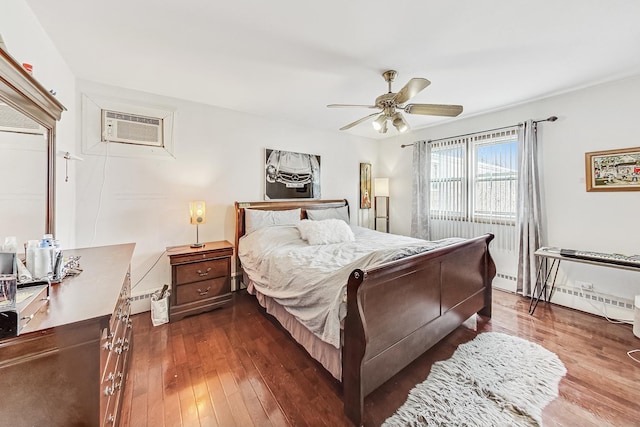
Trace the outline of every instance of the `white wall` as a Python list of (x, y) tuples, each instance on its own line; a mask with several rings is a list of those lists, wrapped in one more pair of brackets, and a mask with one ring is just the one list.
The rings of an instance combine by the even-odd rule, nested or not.
[[(409, 235), (410, 227), (412, 148), (400, 148), (401, 144), (462, 134), (510, 125), (530, 119), (543, 119), (552, 115), (559, 116), (558, 121), (541, 123), (539, 127), (539, 145), (541, 152), (541, 172), (543, 199), (545, 244), (553, 246), (610, 253), (639, 254), (638, 212), (640, 212), (640, 192), (586, 192), (585, 177), (585, 152), (640, 146), (636, 129), (638, 112), (637, 96), (640, 91), (640, 76), (575, 91), (483, 115), (455, 121), (379, 142), (378, 164), (380, 172), (390, 177), (391, 232)], [(576, 280), (592, 282), (598, 292), (629, 299), (640, 292), (638, 273), (564, 262), (559, 277), (559, 283), (573, 286)]]
[[(57, 127), (57, 152), (73, 151), (75, 147), (75, 77), (43, 29), (24, 0), (2, 0), (0, 11), (0, 32), (10, 55), (20, 63), (29, 63), (33, 65), (33, 75), (47, 90), (55, 90), (57, 98), (67, 109)], [(56, 235), (66, 247), (75, 246), (74, 226), (75, 220), (75, 189), (72, 184), (64, 185), (65, 169), (63, 156), (59, 153), (56, 158)], [(41, 169), (46, 175), (46, 164), (41, 164)], [(42, 223), (44, 224), (44, 211), (42, 211)], [(36, 235), (31, 238), (37, 239), (43, 236)]]
[[(81, 153), (84, 161), (76, 164), (75, 184), (77, 188), (76, 227), (78, 247), (133, 242), (137, 244), (132, 266), (132, 279), (135, 284), (168, 246), (194, 243), (196, 236), (195, 226), (189, 224), (188, 201), (201, 199), (207, 202), (207, 223), (199, 227), (200, 241), (227, 240), (233, 243), (235, 227), (234, 202), (264, 200), (264, 168), (266, 148), (317, 154), (321, 156), (321, 198), (347, 198), (351, 208), (353, 224), (359, 223), (359, 163), (375, 161), (376, 149), (375, 142), (341, 133), (315, 131), (211, 106), (83, 81), (78, 81), (78, 104), (83, 93), (92, 98), (108, 97), (132, 104), (156, 105), (175, 110), (174, 157), (145, 157), (142, 149), (139, 155), (125, 157), (115, 156), (116, 149), (106, 147), (101, 155)], [(160, 261), (133, 293), (158, 287), (170, 281), (170, 271), (167, 256), (162, 256)], [(78, 129), (77, 152), (81, 149), (82, 123)], [(97, 129), (91, 137), (98, 140), (100, 136)], [(81, 123), (81, 113), (76, 111), (76, 120)]]
[[(196, 229), (188, 223), (187, 201), (201, 198), (207, 200), (208, 222), (200, 228), (200, 241), (226, 239), (233, 242), (235, 223), (233, 202), (263, 200), (264, 148), (270, 148), (311, 153), (321, 155), (321, 198), (348, 198), (352, 212), (352, 222), (367, 226), (372, 220), (372, 210), (358, 211), (359, 162), (374, 162), (376, 154), (375, 142), (337, 132), (319, 132), (215, 107), (87, 82), (78, 82), (52, 43), (24, 0), (4, 0), (0, 17), (0, 31), (10, 54), (20, 62), (33, 63), (35, 77), (45, 88), (56, 90), (58, 99), (67, 107), (57, 128), (56, 236), (65, 248), (132, 242), (137, 244), (132, 265), (132, 279), (135, 284), (158, 258), (159, 263), (136, 289), (135, 294), (158, 287), (170, 281), (167, 256), (160, 256), (166, 246), (193, 243)], [(176, 109), (175, 134), (175, 158), (121, 157), (82, 153), (81, 96), (83, 92), (97, 93), (120, 100), (167, 106)], [(62, 155), (67, 151), (84, 158), (83, 162), (69, 162), (69, 180), (65, 183), (65, 162)]]

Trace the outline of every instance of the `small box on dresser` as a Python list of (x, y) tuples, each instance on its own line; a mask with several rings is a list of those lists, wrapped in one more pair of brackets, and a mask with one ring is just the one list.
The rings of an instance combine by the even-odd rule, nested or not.
[(203, 247), (193, 248), (188, 245), (167, 248), (167, 253), (170, 259), (172, 274), (170, 305), (170, 321), (179, 320), (187, 316), (200, 313), (228, 305), (231, 301), (231, 258), (233, 254), (233, 245), (227, 241), (206, 242)]

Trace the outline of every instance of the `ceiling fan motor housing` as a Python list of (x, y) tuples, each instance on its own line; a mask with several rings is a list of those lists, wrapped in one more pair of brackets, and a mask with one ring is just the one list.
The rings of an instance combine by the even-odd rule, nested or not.
[(392, 83), (397, 76), (396, 70), (386, 70), (382, 75), (385, 80), (388, 84), (388, 93), (381, 95), (376, 98), (375, 105), (365, 105), (331, 104), (327, 107), (355, 107), (378, 108), (382, 111), (368, 115), (340, 128), (340, 130), (346, 130), (367, 120), (375, 116), (378, 116), (373, 123), (374, 129), (381, 133), (386, 133), (387, 129), (386, 123), (389, 119), (399, 132), (406, 132), (409, 128), (408, 124), (400, 112), (395, 109), (399, 109), (409, 114), (434, 115), (454, 117), (458, 115), (462, 112), (462, 106), (456, 105), (422, 104), (404, 104), (410, 99), (425, 88), (430, 85), (430, 81), (424, 78), (413, 78), (397, 93), (392, 92)]

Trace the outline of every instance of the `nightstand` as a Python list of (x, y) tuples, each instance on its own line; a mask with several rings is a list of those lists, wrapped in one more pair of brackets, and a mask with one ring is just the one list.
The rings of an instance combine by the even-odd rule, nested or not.
[(233, 245), (227, 241), (218, 241), (216, 242), (207, 242), (202, 248), (192, 248), (188, 245), (167, 248), (167, 253), (169, 257), (172, 271), (172, 277), (170, 303), (170, 321), (179, 320), (187, 316), (204, 312), (229, 304), (231, 300), (231, 258), (233, 254)]

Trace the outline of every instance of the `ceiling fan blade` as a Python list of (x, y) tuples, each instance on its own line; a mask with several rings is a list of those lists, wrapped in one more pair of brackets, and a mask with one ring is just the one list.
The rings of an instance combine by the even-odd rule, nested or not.
[(395, 95), (395, 103), (401, 104), (407, 101), (417, 94), (425, 88), (430, 85), (431, 82), (429, 80), (422, 78), (413, 78)]
[(456, 117), (463, 111), (463, 107), (459, 105), (451, 105), (429, 104), (409, 104), (404, 107), (404, 112), (411, 114), (432, 115), (439, 116), (443, 116)]
[(377, 106), (373, 105), (364, 105), (346, 104), (330, 104), (326, 106), (329, 108), (348, 108), (352, 107), (367, 108), (378, 108)]
[(365, 121), (374, 116), (381, 114), (378, 112), (371, 114), (364, 117), (344, 126), (338, 130), (346, 130), (359, 124)]

